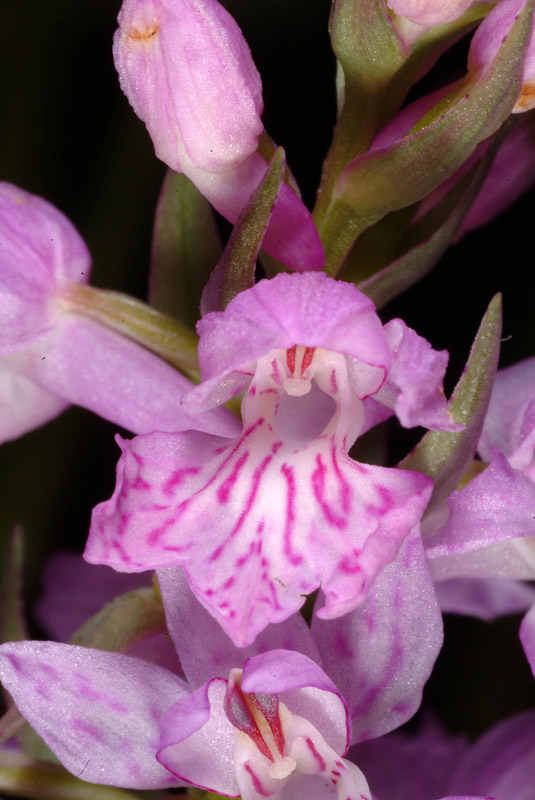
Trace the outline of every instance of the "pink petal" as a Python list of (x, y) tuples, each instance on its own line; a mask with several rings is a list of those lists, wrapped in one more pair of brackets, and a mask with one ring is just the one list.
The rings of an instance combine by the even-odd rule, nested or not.
[(0, 265), (0, 353), (4, 354), (17, 351), (20, 347), (29, 344), (54, 326), (57, 314), (53, 302), (55, 293), (69, 283), (86, 283), (89, 278), (91, 263), (89, 252), (75, 228), (63, 214), (43, 199), (5, 182), (0, 182), (0, 243), (2, 254)]
[(69, 771), (87, 781), (139, 789), (154, 789), (177, 785), (176, 778), (159, 765), (156, 759), (161, 720), (166, 709), (180, 696), (187, 694), (184, 685), (176, 676), (164, 669), (124, 655), (50, 642), (21, 642), (2, 645), (0, 649), (0, 676), (5, 687), (12, 695), (21, 712)]
[(224, 435), (235, 435), (240, 426), (236, 418), (225, 409), (218, 409), (207, 414), (191, 415), (180, 408), (180, 400), (183, 394), (191, 388), (191, 382), (159, 358), (135, 343), (88, 320), (65, 315), (53, 331), (19, 355), (16, 365), (17, 372), (46, 390), (57, 395), (65, 401), (82, 406), (127, 429), (139, 433), (157, 430), (169, 430), (200, 429)]
[(511, 798), (515, 800), (530, 800), (533, 794), (533, 764), (535, 756), (535, 715), (533, 711), (527, 711), (505, 720), (494, 727), (470, 748), (453, 776), (449, 789), (455, 792), (469, 792), (484, 796)]
[[(382, 403), (393, 410), (404, 427), (413, 427), (419, 425), (430, 429), (457, 432), (465, 427), (454, 422), (448, 409), (442, 385), (448, 360), (448, 353), (444, 351), (435, 351), (427, 341), (419, 336), (400, 319), (393, 319), (384, 328), (392, 355), (392, 364), (387, 380), (375, 397), (368, 399), (364, 405)], [(387, 418), (381, 414), (377, 421)], [(367, 419), (371, 419), (369, 410)]]
[(160, 744), (158, 752), (158, 761), (181, 779), (207, 790), (235, 797), (239, 796), (239, 787), (236, 780), (234, 762), (234, 750), (235, 746), (234, 729), (224, 713), (223, 704), (226, 688), (226, 680), (215, 678), (190, 695), (180, 699), (170, 708), (163, 719)]
[(173, 640), (189, 685), (195, 688), (215, 677), (227, 678), (232, 669), (241, 665), (245, 659), (272, 650), (297, 650), (314, 661), (319, 662), (319, 655), (304, 619), (298, 612), (277, 625), (270, 624), (258, 635), (253, 644), (243, 648), (237, 648), (214, 619), (194, 596), (189, 586), (183, 570), (177, 566), (158, 570), (158, 577), (170, 635)]
[(433, 800), (441, 796), (448, 788), (452, 773), (457, 766), (468, 745), (464, 737), (448, 735), (434, 718), (426, 716), (416, 733), (393, 733), (379, 739), (363, 742), (350, 749), (349, 757), (363, 769), (374, 795), (382, 800)]
[(490, 621), (505, 615), (514, 614), (527, 610), (535, 601), (535, 588), (518, 581), (496, 578), (453, 578), (446, 580), (440, 580), (435, 583), (435, 590), (441, 610), (445, 613), (463, 614)]
[(483, 460), (490, 461), (492, 448), (497, 448), (508, 457), (518, 448), (527, 432), (524, 427), (527, 410), (535, 398), (535, 358), (529, 358), (497, 372), (488, 411), (485, 420), (479, 444), (478, 450)]
[(520, 628), (520, 639), (524, 648), (526, 655), (532, 671), (535, 677), (535, 603), (522, 622)]
[[(435, 565), (435, 574), (445, 577), (457, 577), (448, 568), (448, 559), (490, 546), (508, 539), (535, 537), (535, 483), (527, 476), (511, 467), (507, 460), (499, 451), (495, 450), (493, 461), (482, 473), (471, 480), (462, 490), (453, 492), (448, 499), (450, 514), (444, 527), (424, 538), (428, 559), (441, 559), (442, 565)], [(521, 578), (525, 575), (501, 572), (502, 576)]]
[(418, 529), (403, 544), (396, 560), (381, 572), (369, 592), (366, 600), (357, 610), (341, 619), (325, 623), (313, 619), (312, 631), (322, 657), (325, 669), (333, 679), (348, 703), (353, 724), (353, 742), (361, 741), (382, 735), (397, 727), (412, 716), (420, 704), (422, 691), (442, 644), (442, 620), (428, 572)]
[[(535, 142), (535, 121), (531, 114), (521, 118), (506, 137), (495, 158), (488, 174), (474, 202), (464, 220), (457, 235), (457, 240), (469, 231), (486, 224), (500, 214), (535, 183), (535, 163), (532, 156)], [(484, 141), (477, 147), (473, 157), (469, 161), (480, 155), (486, 144)], [(455, 180), (456, 176), (449, 180)]]
[(18, 355), (14, 354), (0, 359), (0, 443), (15, 439), (55, 418), (68, 407), (68, 403), (63, 399), (39, 386), (32, 381), (11, 371), (10, 365), (18, 360)]
[[(325, 262), (324, 249), (310, 213), (294, 190), (283, 181), (262, 241), (262, 249), (293, 270), (300, 272), (311, 270), (321, 270)], [(231, 171), (223, 174), (213, 174), (194, 169), (182, 169), (202, 193), (219, 213), (234, 224), (268, 170), (268, 164), (259, 153), (254, 153), (242, 164)]]
[[(519, 14), (526, 5), (526, 0), (501, 0), (491, 11), (478, 27), (472, 39), (468, 59), (468, 66), (470, 71), (482, 71), (488, 68)], [(523, 84), (520, 94), (512, 113), (528, 111), (535, 106), (535, 34), (532, 29), (531, 37), (528, 43), (524, 61)]]
[[(261, 82), (244, 38), (236, 22), (218, 2), (207, 0), (201, 4), (195, 0), (162, 1), (148, 0), (125, 0), (119, 18), (120, 27), (114, 38), (114, 56), (122, 88), (137, 114), (145, 123), (153, 141), (157, 156), (174, 170), (186, 174), (203, 194), (222, 215), (234, 223), (268, 169), (267, 163), (257, 151), (259, 135), (263, 132)], [(263, 242), (264, 249), (293, 270), (322, 269), (325, 258), (323, 248), (310, 213), (289, 185), (283, 184)]]
[[(261, 281), (251, 289), (241, 293), (231, 301), (224, 312), (214, 312), (203, 318), (197, 326), (200, 334), (199, 357), (204, 383), (188, 395), (184, 402), (186, 408), (208, 407), (221, 401), (220, 385), (234, 371), (246, 372), (251, 363), (276, 348), (290, 348), (296, 345), (321, 348), (350, 356), (368, 367), (365, 395), (378, 391), (390, 366), (391, 356), (384, 333), (371, 301), (349, 284), (329, 278), (323, 273), (307, 273), (299, 275), (280, 274), (273, 279)], [(232, 385), (230, 392), (238, 391), (237, 386)]]
[(122, 443), (123, 455), (119, 463), (114, 497), (95, 508), (85, 558), (92, 563), (106, 563), (119, 570), (134, 571), (173, 565), (183, 565), (195, 594), (239, 647), (249, 644), (268, 622), (278, 622), (292, 615), (302, 604), (305, 596), (321, 584), (327, 602), (319, 613), (323, 618), (340, 616), (362, 602), (371, 583), (383, 567), (394, 559), (404, 539), (420, 518), (432, 488), (426, 475), (353, 463), (333, 436), (320, 438), (297, 450), (282, 444), (263, 418), (234, 443), (193, 432), (172, 435), (155, 433)]
[(345, 701), (337, 688), (325, 672), (312, 660), (299, 652), (282, 650), (273, 650), (250, 658), (244, 664), (241, 685), (243, 691), (249, 693), (277, 694), (292, 713), (307, 720), (317, 729), (328, 745), (339, 754), (345, 754), (351, 739), (351, 723)]
[(194, 166), (207, 172), (226, 172), (241, 163), (257, 149), (258, 138), (263, 129), (260, 117), (262, 111), (261, 80), (241, 31), (229, 13), (216, 0), (205, 0), (202, 4), (193, 0), (159, 0), (124, 0), (118, 20), (120, 26), (114, 37), (114, 57), (122, 88), (137, 114), (146, 124), (154, 143), (157, 156), (177, 171), (185, 171), (182, 163), (185, 155)]
[(469, 7), (474, 0), (449, 0), (447, 3), (442, 0), (387, 0), (387, 4), (396, 14), (406, 17), (416, 23), (429, 27), (440, 25), (458, 19)]

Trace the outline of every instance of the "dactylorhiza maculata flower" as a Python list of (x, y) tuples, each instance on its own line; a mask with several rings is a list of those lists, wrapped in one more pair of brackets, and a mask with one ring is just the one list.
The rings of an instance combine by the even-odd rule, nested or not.
[[(168, 568), (158, 572), (169, 632), (177, 653), (169, 646), (169, 668), (127, 655), (50, 642), (19, 642), (0, 646), (0, 678), (23, 714), (68, 770), (88, 781), (140, 789), (152, 789), (191, 784), (244, 800), (259, 800), (267, 797), (279, 800), (329, 800), (370, 800), (369, 789), (360, 769), (343, 758), (348, 746), (393, 730), (415, 712), (442, 641), (441, 615), (434, 597), (419, 533), (415, 531), (403, 544), (397, 559), (382, 572), (365, 603), (357, 611), (310, 630), (299, 613), (278, 625), (267, 627), (247, 649), (237, 649), (194, 597), (180, 569)], [(331, 628), (338, 657), (333, 658), (331, 641), (324, 638), (324, 627)], [(177, 674), (176, 653), (182, 670)]]
[(199, 415), (190, 415), (180, 407), (180, 397), (192, 388), (191, 382), (146, 349), (105, 327), (69, 310), (62, 300), (63, 293), (71, 287), (88, 283), (92, 261), (85, 243), (68, 219), (47, 201), (3, 181), (0, 188), (0, 441), (13, 439), (55, 417), (71, 403), (78, 404), (136, 433), (155, 430), (181, 430), (193, 428), (230, 435), (235, 427), (235, 421), (230, 413), (222, 409)]
[[(267, 170), (268, 164), (258, 150), (260, 135), (264, 132), (261, 117), (263, 109), (261, 80), (241, 31), (234, 19), (216, 0), (125, 0), (119, 15), (119, 28), (115, 35), (113, 53), (122, 88), (136, 113), (145, 123), (154, 144), (156, 155), (175, 171), (184, 173), (219, 212), (234, 224)], [(321, 269), (324, 263), (323, 248), (310, 214), (293, 188), (283, 182), (263, 242), (262, 248), (294, 270)]]
[(394, 319), (383, 328), (371, 301), (352, 286), (315, 272), (266, 279), (233, 299), (224, 312), (210, 313), (199, 322), (199, 358), (204, 381), (185, 398), (186, 410), (202, 411), (221, 404), (243, 389), (243, 433), (235, 441), (193, 432), (172, 435), (155, 433), (119, 443), (123, 453), (118, 465), (116, 489), (111, 499), (95, 508), (85, 556), (90, 563), (103, 563), (124, 571), (138, 571), (173, 565), (184, 567), (193, 591), (238, 645), (248, 645), (269, 622), (281, 622), (301, 607), (305, 597), (321, 585), (326, 601), (318, 616), (333, 619), (357, 607), (380, 571), (394, 560), (404, 539), (419, 521), (430, 496), (432, 482), (423, 474), (357, 463), (349, 458), (348, 450), (361, 432), (396, 412), (404, 426), (420, 425), (455, 431), (461, 428), (450, 419), (441, 386), (448, 354), (436, 352), (402, 322)]

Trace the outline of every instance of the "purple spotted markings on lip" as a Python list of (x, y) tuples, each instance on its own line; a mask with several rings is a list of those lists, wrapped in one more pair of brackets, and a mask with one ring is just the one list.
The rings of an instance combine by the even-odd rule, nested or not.
[[(201, 321), (199, 358), (205, 381), (188, 395), (187, 409), (203, 410), (221, 403), (243, 387), (247, 390), (242, 404), (243, 432), (235, 441), (192, 431), (177, 434), (155, 433), (120, 442), (123, 453), (118, 466), (116, 489), (111, 499), (95, 508), (85, 558), (92, 563), (105, 563), (122, 571), (138, 571), (175, 565), (184, 568), (194, 593), (238, 646), (248, 645), (269, 622), (281, 622), (301, 607), (307, 594), (321, 586), (326, 602), (318, 613), (326, 619), (340, 616), (359, 606), (378, 573), (395, 559), (401, 544), (420, 519), (429, 497), (432, 482), (422, 474), (358, 463), (348, 458), (348, 450), (367, 423), (367, 398), (387, 409), (384, 418), (403, 406), (403, 414), (419, 425), (422, 413), (439, 427), (451, 425), (440, 388), (445, 362), (428, 344), (398, 321), (395, 336), (383, 329), (370, 300), (352, 286), (312, 273), (264, 281), (235, 298), (224, 312), (211, 313)], [(421, 373), (428, 356), (432, 365)], [(405, 357), (412, 348), (418, 357)]]

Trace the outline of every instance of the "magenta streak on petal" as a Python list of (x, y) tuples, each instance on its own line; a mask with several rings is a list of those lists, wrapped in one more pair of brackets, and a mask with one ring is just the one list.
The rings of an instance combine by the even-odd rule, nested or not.
[(340, 485), (340, 495), (342, 504), (342, 508), (345, 514), (348, 514), (350, 509), (351, 489), (350, 485), (343, 475), (338, 462), (336, 445), (333, 438), (331, 452), (333, 469)]
[[(126, 552), (124, 548), (119, 541), (115, 540), (111, 544), (114, 550), (115, 550), (119, 553), (121, 558), (125, 564), (130, 565), (135, 565), (137, 562), (133, 562), (129, 555)], [(141, 564), (136, 566), (142, 566)]]
[(182, 484), (185, 477), (196, 475), (199, 471), (198, 466), (193, 468), (184, 468), (175, 470), (162, 488), (163, 493), (168, 496), (173, 494), (173, 490)]
[(278, 385), (282, 385), (283, 382), (280, 373), (277, 359), (273, 358), (271, 361), (272, 371), (271, 369), (270, 378)]
[(160, 538), (175, 524), (175, 516), (169, 518), (163, 522), (156, 528), (150, 531), (147, 537), (147, 544), (150, 546), (154, 546), (158, 543)]
[[(402, 661), (404, 653), (399, 627), (397, 625), (391, 633), (391, 638), (390, 653), (380, 680), (375, 686), (371, 686), (362, 701), (351, 710), (351, 714), (352, 718), (356, 718), (362, 715), (367, 715), (370, 709), (382, 691), (393, 685), (399, 665)], [(369, 737), (364, 732), (360, 737), (361, 741), (367, 738), (373, 738), (373, 734)]]
[(252, 769), (249, 764), (249, 762), (245, 762), (244, 767), (247, 772), (250, 776), (254, 788), (257, 793), (264, 797), (271, 797), (270, 793), (265, 790), (257, 775)]
[(257, 493), (263, 476), (273, 458), (276, 446), (274, 446), (272, 453), (263, 460), (259, 467), (254, 472), (252, 480), (252, 487), (243, 510), (238, 520), (228, 536), (216, 549), (210, 558), (210, 561), (215, 561), (220, 557), (227, 545), (241, 529), (244, 523), (252, 510)]
[(358, 558), (360, 554), (361, 550), (355, 550), (353, 554), (353, 559), (348, 555), (344, 556), (338, 563), (338, 568), (346, 574), (357, 574), (361, 572), (361, 568), (358, 562)]
[(336, 370), (332, 369), (330, 378), (331, 382), (331, 387), (333, 395), (334, 395), (338, 394), (339, 388), (338, 390), (338, 385), (336, 377)]
[(80, 718), (73, 718), (71, 721), (72, 726), (80, 732), (87, 735), (96, 740), (102, 740), (102, 733), (84, 720)]
[(238, 478), (241, 471), (249, 457), (250, 453), (247, 449), (238, 460), (235, 465), (231, 473), (220, 486), (217, 492), (217, 499), (220, 504), (225, 504), (229, 500), (230, 493)]
[(347, 520), (335, 513), (333, 508), (326, 500), (324, 496), (325, 485), (326, 468), (319, 453), (316, 457), (317, 468), (312, 475), (312, 484), (315, 497), (324, 514), (325, 517), (329, 523), (340, 529), (347, 528)]
[(322, 756), (318, 752), (315, 747), (311, 739), (308, 736), (305, 741), (306, 741), (307, 746), (311, 752), (317, 762), (319, 767), (319, 771), (324, 772), (326, 771), (326, 763)]
[(282, 464), (281, 471), (287, 483), (287, 499), (286, 516), (284, 534), (284, 553), (293, 565), (297, 565), (303, 562), (303, 557), (292, 549), (291, 538), (295, 521), (295, 501), (296, 487), (294, 470), (286, 464)]
[(135, 489), (139, 491), (147, 491), (152, 488), (150, 484), (138, 475), (134, 481), (130, 483), (131, 488)]
[(376, 490), (383, 502), (382, 509), (383, 513), (385, 513), (393, 508), (394, 504), (391, 491), (383, 486), (377, 486)]

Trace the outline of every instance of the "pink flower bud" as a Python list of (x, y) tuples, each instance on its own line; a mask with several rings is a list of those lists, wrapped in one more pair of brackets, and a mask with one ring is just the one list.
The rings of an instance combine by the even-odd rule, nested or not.
[[(156, 155), (175, 171), (184, 173), (223, 216), (234, 223), (267, 170), (267, 163), (257, 151), (259, 137), (263, 130), (261, 115), (263, 109), (261, 80), (241, 31), (236, 22), (216, 0), (125, 0), (119, 15), (119, 27), (114, 38), (114, 57), (122, 88), (136, 113), (145, 123), (154, 144)], [(296, 193), (283, 183), (263, 244), (264, 249), (290, 267), (299, 271), (322, 268), (324, 261), (323, 249), (310, 214)]]
[(260, 77), (253, 62), (249, 49), (237, 24), (224, 8), (214, 0), (125, 0), (119, 16), (119, 27), (114, 38), (114, 57), (122, 88), (137, 114), (146, 124), (153, 141), (157, 155), (174, 170), (187, 172), (192, 167), (208, 172), (227, 172), (237, 167), (256, 151), (259, 136), (263, 129), (260, 117), (263, 109)]
[[(474, 72), (486, 69), (496, 55), (501, 45), (522, 9), (526, 5), (526, 0), (501, 0), (480, 25), (475, 33), (471, 43), (468, 60), (469, 70)], [(513, 109), (513, 113), (518, 113), (530, 110), (535, 107), (535, 32), (532, 27), (531, 37), (525, 53), (523, 77), (521, 92)]]
[(449, 2), (444, 2), (444, 0), (387, 0), (388, 7), (398, 15), (406, 18), (412, 22), (429, 28), (438, 25), (456, 20), (472, 5), (473, 0), (449, 0)]

